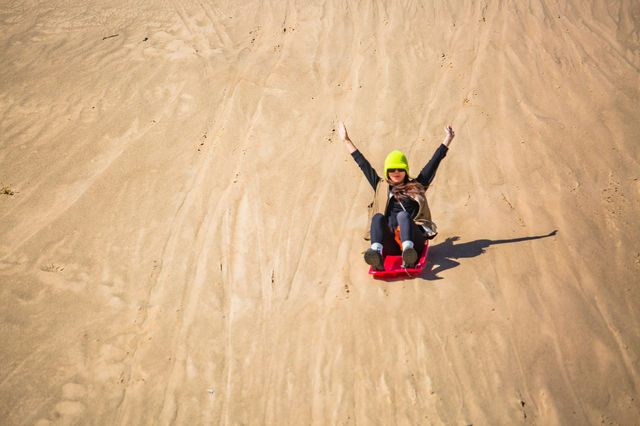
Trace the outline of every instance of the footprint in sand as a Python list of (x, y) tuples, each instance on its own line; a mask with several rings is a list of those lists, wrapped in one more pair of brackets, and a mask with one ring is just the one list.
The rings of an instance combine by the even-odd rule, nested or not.
[(34, 425), (42, 426), (54, 424), (71, 424), (78, 423), (81, 419), (85, 411), (85, 405), (82, 401), (86, 398), (86, 387), (77, 383), (67, 383), (62, 388), (62, 400), (56, 403), (49, 419), (42, 418), (36, 421)]
[(89, 278), (88, 274), (81, 269), (77, 264), (69, 264), (63, 265), (62, 263), (53, 261), (46, 262), (41, 262), (40, 270), (38, 276), (41, 282), (58, 290), (65, 290), (77, 293), (84, 291), (86, 289)]
[(59, 291), (70, 291), (76, 293), (83, 293), (90, 292), (94, 295), (105, 305), (117, 309), (122, 309), (127, 306), (123, 289), (125, 285), (123, 279), (115, 275), (111, 275), (109, 281), (100, 281), (88, 274), (81, 265), (73, 263), (64, 263), (56, 261), (47, 260), (43, 257), (37, 260), (40, 264), (38, 275), (39, 281)]
[[(0, 271), (3, 271), (12, 269), (16, 272), (21, 266), (26, 264), (29, 258), (25, 254), (17, 255), (13, 254), (5, 257), (0, 261)], [(10, 250), (3, 245), (0, 249), (0, 254), (4, 253)]]
[[(143, 51), (145, 56), (162, 56), (172, 60), (181, 60), (199, 57), (207, 58), (214, 54), (222, 51), (222, 44), (229, 38), (223, 27), (217, 22), (213, 22), (211, 17), (204, 11), (196, 11), (192, 13), (182, 10), (177, 10), (174, 23), (166, 31), (162, 30), (151, 34), (147, 39), (148, 44)], [(131, 43), (128, 47), (135, 47)]]

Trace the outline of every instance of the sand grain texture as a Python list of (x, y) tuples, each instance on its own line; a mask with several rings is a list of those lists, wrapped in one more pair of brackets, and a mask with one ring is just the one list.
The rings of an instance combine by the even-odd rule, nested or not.
[[(338, 2), (56, 1), (45, 3), (6, 1), (0, 8), (0, 182), (7, 191), (0, 195), (0, 413), (3, 424), (479, 424), (635, 424), (640, 416), (638, 389), (640, 385), (640, 164), (640, 4), (634, 1), (536, 2), (526, 5), (491, 2)], [(362, 260), (366, 207), (373, 192), (337, 137), (336, 121), (345, 120), (352, 139), (378, 170), (390, 149), (406, 151), (413, 171), (418, 171), (441, 141), (443, 125), (451, 123), (458, 134), (427, 195), (440, 231), (430, 250), (428, 271), (418, 278), (393, 282), (372, 281)]]

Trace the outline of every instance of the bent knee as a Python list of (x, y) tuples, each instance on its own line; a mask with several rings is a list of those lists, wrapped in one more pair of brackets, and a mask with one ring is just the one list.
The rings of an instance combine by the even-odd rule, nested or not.
[(408, 212), (404, 211), (397, 213), (397, 217), (398, 221), (405, 220), (410, 220), (411, 218), (410, 214)]
[(385, 219), (384, 215), (380, 213), (376, 213), (372, 218), (372, 222), (379, 222), (384, 220)]

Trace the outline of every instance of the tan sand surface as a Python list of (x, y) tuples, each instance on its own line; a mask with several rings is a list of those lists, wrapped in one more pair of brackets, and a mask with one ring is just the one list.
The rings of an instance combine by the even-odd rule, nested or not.
[[(133, 1), (55, 0), (47, 2), (5, 0), (0, 6), (0, 321), (0, 419), (2, 424), (358, 425), (637, 424), (640, 412), (640, 2), (633, 0), (499, 2), (489, 1)], [(418, 278), (389, 282), (372, 280), (362, 259), (370, 187), (338, 137), (336, 124), (343, 119), (354, 142), (378, 170), (390, 149), (406, 151), (413, 171), (419, 171), (443, 138), (443, 126), (452, 123), (457, 135), (427, 195), (440, 232), (430, 248), (428, 269)]]

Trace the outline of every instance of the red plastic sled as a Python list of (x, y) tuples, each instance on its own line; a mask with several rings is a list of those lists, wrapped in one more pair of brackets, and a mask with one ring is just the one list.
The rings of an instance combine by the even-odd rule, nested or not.
[(388, 278), (403, 277), (412, 277), (418, 275), (423, 270), (426, 265), (426, 261), (428, 250), (428, 240), (425, 241), (425, 245), (420, 257), (417, 262), (414, 268), (402, 268), (402, 255), (387, 255), (384, 259), (384, 271), (374, 271), (370, 266), (369, 273), (375, 278), (379, 278), (383, 279)]

